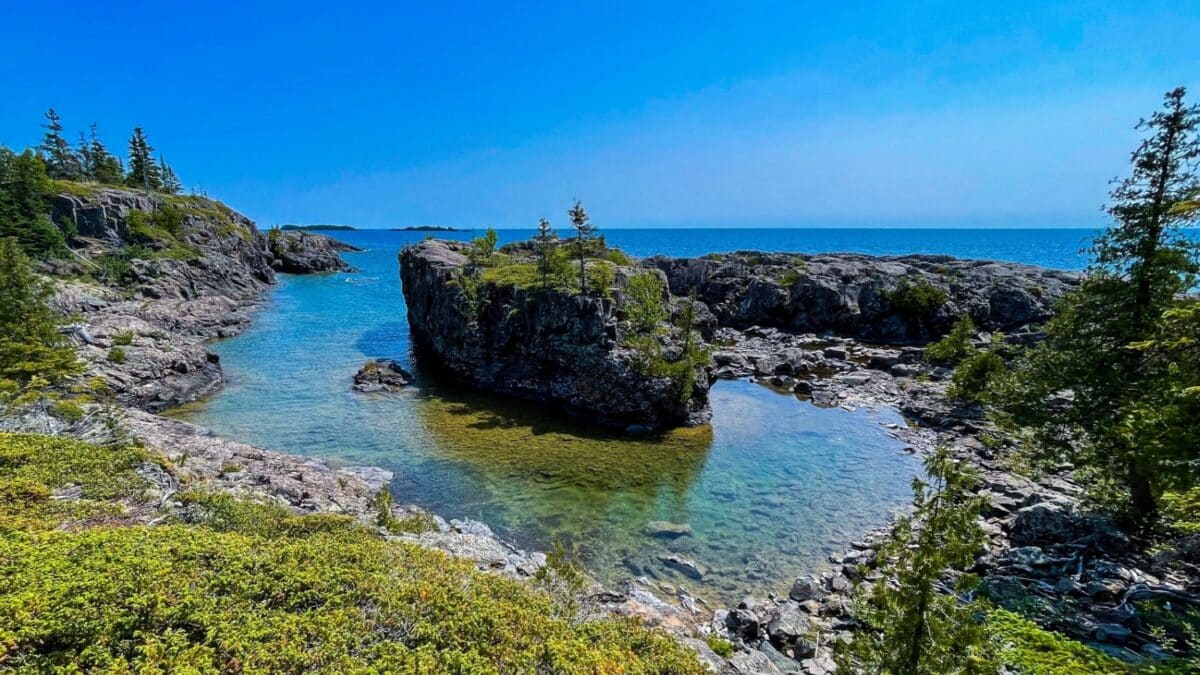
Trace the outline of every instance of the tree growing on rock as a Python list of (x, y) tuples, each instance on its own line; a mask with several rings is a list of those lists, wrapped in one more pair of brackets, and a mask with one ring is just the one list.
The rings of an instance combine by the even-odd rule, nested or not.
[(64, 234), (50, 219), (49, 193), (51, 185), (42, 159), (28, 149), (18, 155), (6, 148), (0, 147), (0, 237), (11, 237), (16, 239), (24, 251), (31, 257), (43, 259), (63, 254), (67, 249)]
[(34, 399), (46, 387), (58, 384), (83, 370), (73, 351), (58, 330), (60, 320), (47, 304), (52, 292), (46, 283), (32, 272), (29, 261), (16, 238), (0, 237), (0, 399), (8, 403), (26, 403)]
[(890, 538), (877, 552), (882, 577), (867, 588), (859, 587), (853, 613), (861, 627), (850, 644), (838, 651), (839, 672), (889, 673), (893, 675), (922, 675), (926, 673), (995, 673), (980, 618), (983, 608), (963, 597), (978, 583), (975, 577), (960, 571), (972, 565), (987, 539), (977, 520), (983, 502), (972, 494), (976, 478), (974, 473), (957, 462), (946, 448), (939, 448), (924, 462), (929, 481), (915, 479), (913, 485), (915, 512), (896, 521)]
[(542, 289), (546, 291), (549, 287), (549, 278), (554, 271), (553, 258), (553, 250), (558, 239), (557, 234), (552, 228), (549, 220), (545, 218), (540, 218), (537, 233), (532, 239), (537, 261), (538, 272), (541, 278)]
[(94, 122), (90, 127), (89, 138), (89, 150), (88, 154), (89, 160), (89, 177), (96, 182), (108, 185), (120, 185), (124, 179), (124, 171), (119, 159), (112, 154), (98, 137), (97, 126)]
[(577, 199), (573, 206), (568, 212), (572, 229), (576, 231), (575, 244), (577, 251), (579, 267), (580, 295), (587, 295), (586, 259), (589, 245), (595, 236), (596, 228), (591, 221), (581, 202)]
[(160, 169), (157, 163), (153, 158), (153, 147), (149, 145), (146, 135), (141, 127), (135, 127), (129, 142), (129, 167), (125, 182), (130, 186), (150, 190), (159, 190), (162, 186)]
[(168, 194), (179, 194), (182, 190), (182, 185), (177, 175), (172, 168), (160, 155), (158, 162), (160, 177), (161, 175), (161, 191)]
[(52, 178), (71, 180), (80, 180), (85, 176), (80, 158), (73, 150), (63, 134), (63, 128), (60, 117), (52, 107), (44, 114), (49, 123), (42, 125), (46, 130), (42, 143), (39, 147), (39, 151), (46, 166), (46, 173)]
[(1162, 351), (1181, 310), (1195, 304), (1183, 294), (1194, 287), (1200, 265), (1196, 245), (1183, 230), (1199, 221), (1195, 203), (1200, 191), (1197, 163), (1200, 159), (1200, 107), (1186, 104), (1184, 88), (1166, 93), (1162, 108), (1136, 126), (1147, 135), (1131, 157), (1132, 173), (1114, 186), (1108, 211), (1114, 224), (1093, 243), (1094, 261), (1083, 284), (1061, 302), (1055, 317), (1046, 326), (1047, 339), (1024, 356), (1003, 407), (1011, 422), (1032, 428), (1035, 456), (1048, 462), (1068, 460), (1088, 476), (1094, 496), (1138, 527), (1153, 524), (1163, 491), (1196, 485), (1200, 470), (1195, 461), (1200, 434), (1196, 424), (1178, 426), (1179, 410), (1195, 410), (1198, 389), (1178, 385), (1180, 365)]

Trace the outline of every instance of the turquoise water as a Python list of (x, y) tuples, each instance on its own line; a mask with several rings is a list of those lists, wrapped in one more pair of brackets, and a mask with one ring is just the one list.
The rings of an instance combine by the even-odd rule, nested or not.
[[(618, 438), (567, 423), (534, 407), (449, 389), (423, 376), (411, 353), (395, 254), (404, 243), (425, 238), (421, 233), (351, 232), (342, 237), (369, 249), (347, 257), (362, 273), (284, 277), (251, 328), (238, 337), (215, 343), (230, 382), (219, 394), (175, 413), (229, 437), (265, 447), (342, 462), (383, 466), (397, 473), (393, 489), (399, 501), (421, 504), (446, 517), (478, 518), (521, 546), (543, 549), (559, 538), (598, 576), (608, 582), (643, 574), (711, 599), (732, 602), (749, 592), (783, 591), (795, 574), (817, 569), (827, 556), (907, 505), (910, 481), (920, 466), (881, 425), (902, 421), (894, 411), (823, 409), (748, 382), (721, 382), (714, 388), (712, 428), (684, 430), (652, 442)], [(759, 249), (893, 253), (932, 250), (981, 257), (989, 237), (995, 257), (1076, 267), (1080, 231), (992, 231), (966, 234), (943, 231), (646, 230), (609, 232), (609, 239), (637, 256), (661, 252), (690, 256), (712, 250)], [(367, 357), (394, 357), (418, 372), (417, 385), (398, 395), (364, 395), (350, 391), (350, 378)], [(668, 569), (660, 559), (671, 552), (696, 561), (707, 570), (702, 580), (689, 580)], [(654, 520), (688, 525), (693, 534), (669, 540), (646, 530)], [(522, 233), (502, 232), (502, 241), (522, 237)]]

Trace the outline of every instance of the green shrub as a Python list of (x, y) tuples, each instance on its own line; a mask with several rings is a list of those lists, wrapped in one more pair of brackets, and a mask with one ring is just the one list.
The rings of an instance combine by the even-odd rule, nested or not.
[(778, 284), (784, 287), (790, 287), (796, 284), (805, 276), (807, 269), (806, 264), (802, 261), (796, 261), (793, 266), (778, 276), (776, 280)]
[[(122, 511), (111, 503), (137, 494), (149, 484), (134, 472), (148, 458), (141, 449), (123, 446), (97, 446), (68, 439), (28, 434), (0, 433), (0, 532), (16, 529), (42, 530), (102, 515), (118, 515)], [(53, 491), (75, 485), (79, 491), (78, 499), (52, 499)]]
[(1195, 487), (1183, 492), (1165, 492), (1161, 499), (1161, 506), (1163, 522), (1167, 527), (1175, 531), (1186, 534), (1200, 533), (1200, 487)]
[(705, 642), (712, 651), (723, 658), (729, 658), (733, 656), (734, 650), (733, 644), (729, 641), (718, 636), (714, 633), (708, 633), (705, 638)]
[(892, 307), (905, 316), (913, 318), (919, 318), (928, 317), (945, 304), (948, 298), (946, 293), (922, 277), (913, 283), (906, 279), (901, 281), (897, 288), (885, 294)]
[(665, 283), (658, 275), (651, 272), (643, 272), (630, 277), (626, 291), (626, 302), (621, 308), (627, 321), (629, 322), (631, 330), (637, 333), (653, 333), (659, 331), (668, 317), (668, 311), (663, 299), (667, 292)]
[(980, 350), (964, 359), (955, 369), (952, 375), (951, 384), (947, 392), (948, 397), (970, 402), (987, 402), (991, 400), (991, 390), (998, 376), (1006, 372), (1008, 368), (1002, 357), (994, 349)]
[(974, 350), (973, 342), (975, 327), (969, 316), (964, 314), (948, 334), (942, 339), (927, 346), (925, 353), (925, 358), (928, 362), (941, 365), (953, 365), (970, 355)]
[(1134, 672), (1133, 668), (1096, 650), (1057, 634), (1041, 629), (1037, 625), (1015, 613), (1002, 609), (997, 609), (988, 613), (985, 622), (985, 628), (997, 650), (996, 661), (1021, 673), (1041, 675), (1083, 675), (1093, 673), (1105, 673), (1114, 675)]
[(401, 518), (397, 518), (392, 514), (393, 499), (388, 487), (384, 486), (372, 497), (371, 504), (376, 513), (375, 523), (392, 534), (400, 534), (405, 533), (418, 534), (422, 532), (433, 531), (437, 529), (437, 524), (433, 516), (423, 511), (419, 511)]
[(123, 330), (114, 334), (112, 338), (112, 345), (128, 346), (132, 344), (134, 336), (133, 330)]
[(632, 266), (635, 262), (633, 258), (618, 248), (607, 248), (603, 253), (602, 258), (607, 261), (619, 266)]
[(110, 348), (107, 354), (107, 361), (117, 364), (122, 364), (126, 362), (127, 358), (126, 351), (121, 347), (115, 346)]

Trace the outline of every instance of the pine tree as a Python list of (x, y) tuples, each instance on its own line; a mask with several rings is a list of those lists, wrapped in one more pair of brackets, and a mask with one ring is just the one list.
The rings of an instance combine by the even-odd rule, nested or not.
[(853, 616), (862, 626), (851, 644), (838, 652), (839, 672), (889, 673), (893, 675), (923, 675), (927, 673), (974, 673), (997, 672), (989, 661), (986, 637), (978, 619), (980, 608), (959, 598), (977, 583), (976, 577), (963, 572), (983, 549), (987, 538), (977, 520), (983, 501), (972, 493), (976, 474), (959, 464), (945, 448), (939, 448), (925, 461), (930, 483), (917, 478), (913, 484), (915, 513), (897, 520), (889, 540), (877, 553), (882, 577), (868, 587), (859, 587)]
[(24, 403), (45, 386), (56, 384), (82, 371), (82, 365), (58, 330), (60, 319), (47, 305), (52, 289), (32, 272), (21, 245), (15, 238), (3, 237), (0, 241), (0, 401)]
[(182, 189), (181, 183), (173, 170), (160, 155), (159, 160), (159, 168), (161, 177), (162, 191), (168, 194), (179, 194)]
[(39, 150), (46, 167), (46, 174), (52, 178), (71, 180), (79, 180), (83, 178), (84, 174), (80, 159), (74, 152), (64, 136), (60, 117), (52, 107), (44, 114), (49, 123), (41, 126), (47, 130)]
[(557, 233), (552, 229), (549, 219), (541, 218), (538, 225), (538, 233), (532, 238), (537, 258), (539, 272), (542, 279), (542, 286), (543, 290), (549, 289), (549, 277), (553, 269), (552, 259), (553, 249), (557, 240)]
[(580, 294), (587, 295), (586, 270), (586, 261), (588, 244), (595, 236), (596, 228), (591, 222), (580, 201), (576, 200), (573, 206), (568, 212), (572, 227), (576, 233), (575, 242), (578, 256), (580, 281)]
[(91, 145), (83, 132), (80, 132), (76, 153), (80, 161), (81, 169), (81, 179), (86, 180), (95, 180), (94, 175), (95, 165)]
[(97, 130), (97, 126), (94, 122), (90, 127), (89, 154), (92, 168), (90, 172), (92, 179), (103, 184), (117, 185), (124, 182), (124, 172), (119, 159), (111, 154), (105, 145), (100, 141)]
[(162, 186), (161, 177), (158, 164), (153, 159), (153, 147), (149, 145), (146, 135), (141, 127), (135, 127), (129, 142), (129, 168), (126, 178), (126, 183), (131, 186), (154, 191), (160, 190)]
[[(1159, 398), (1170, 385), (1174, 364), (1136, 347), (1156, 341), (1164, 331), (1164, 317), (1186, 300), (1181, 296), (1195, 285), (1195, 275), (1200, 266), (1196, 247), (1183, 230), (1199, 221), (1200, 212), (1187, 207), (1200, 193), (1196, 164), (1200, 157), (1200, 107), (1186, 104), (1184, 88), (1167, 92), (1162, 109), (1136, 126), (1147, 135), (1132, 156), (1132, 173), (1113, 188), (1109, 210), (1114, 224), (1093, 243), (1095, 259), (1083, 284), (1063, 300), (1046, 329), (1047, 339), (1025, 356), (1002, 408), (1016, 424), (1032, 427), (1037, 455), (1048, 462), (1069, 460), (1088, 477), (1094, 495), (1137, 525), (1152, 525), (1162, 492), (1194, 484), (1200, 477), (1194, 454), (1200, 439), (1163, 422), (1168, 407)], [(1046, 406), (1051, 397), (1066, 401), (1062, 406)]]
[(18, 240), (26, 253), (34, 258), (47, 258), (62, 254), (67, 250), (64, 234), (49, 218), (50, 207), (49, 203), (50, 183), (43, 160), (27, 148), (20, 156), (5, 148), (0, 148), (0, 237), (12, 237)]

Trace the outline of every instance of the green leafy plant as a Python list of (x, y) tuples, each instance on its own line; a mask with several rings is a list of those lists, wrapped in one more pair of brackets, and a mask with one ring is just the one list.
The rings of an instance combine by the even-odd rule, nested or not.
[(975, 327), (969, 315), (964, 314), (944, 338), (927, 346), (925, 350), (925, 359), (931, 363), (942, 365), (954, 365), (975, 352), (973, 342), (975, 331)]
[(127, 355), (124, 349), (118, 346), (114, 346), (109, 349), (106, 357), (108, 361), (117, 364), (121, 364), (125, 363), (127, 359)]

